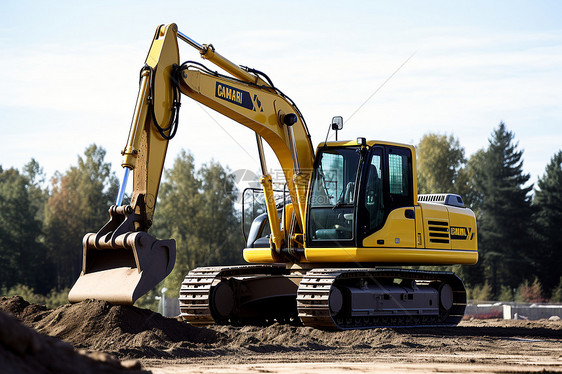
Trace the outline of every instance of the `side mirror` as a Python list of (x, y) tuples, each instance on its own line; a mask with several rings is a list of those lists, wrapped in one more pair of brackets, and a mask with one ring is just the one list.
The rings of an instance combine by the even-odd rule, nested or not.
[(336, 116), (332, 118), (332, 130), (341, 130), (343, 127), (343, 117), (341, 116)]

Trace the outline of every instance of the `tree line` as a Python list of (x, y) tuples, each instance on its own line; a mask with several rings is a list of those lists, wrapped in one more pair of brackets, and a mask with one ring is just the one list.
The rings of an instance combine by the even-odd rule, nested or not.
[[(486, 299), (540, 301), (548, 299), (562, 302), (562, 259), (560, 255), (562, 240), (558, 230), (562, 225), (562, 150), (553, 155), (536, 185), (529, 184), (530, 175), (523, 172), (523, 151), (519, 149), (513, 133), (502, 122), (491, 133), (487, 146), (467, 158), (464, 149), (453, 135), (426, 134), (417, 145), (418, 193), (458, 193), (477, 216), (479, 248), (479, 261), (477, 265), (451, 267), (467, 284), (473, 298)], [(108, 207), (113, 204), (119, 185), (103, 148), (91, 144), (77, 159), (76, 163), (63, 173), (57, 172), (46, 184), (46, 177), (39, 163), (33, 159), (20, 170), (0, 168), (0, 289), (3, 294), (34, 294), (61, 303), (81, 271), (81, 239), (87, 232), (97, 232), (108, 219)], [(238, 193), (234, 176), (228, 169), (213, 161), (204, 164), (198, 169), (190, 152), (182, 151), (175, 159), (172, 167), (164, 172), (151, 234), (160, 239), (174, 238), (177, 242), (177, 260), (173, 272), (144, 300), (153, 299), (163, 286), (177, 296), (181, 282), (188, 271), (198, 266), (242, 264), (243, 237), (240, 227), (241, 215), (235, 204)]]
[(562, 149), (553, 155), (544, 172), (538, 179), (536, 186), (529, 183), (530, 175), (523, 172), (523, 150), (519, 149), (514, 133), (508, 130), (502, 121), (492, 132), (488, 140), (488, 145), (466, 159), (464, 149), (453, 135), (426, 134), (417, 145), (418, 193), (452, 192), (462, 196), (466, 205), (475, 212), (477, 220), (479, 260), (475, 266), (453, 266), (455, 270), (473, 291), (472, 297), (489, 300), (544, 301), (548, 299), (562, 302), (562, 239), (560, 235), (562, 224)]
[[(92, 144), (77, 159), (76, 163), (63, 173), (57, 171), (47, 184), (46, 177), (40, 164), (34, 158), (20, 170), (13, 168), (5, 170), (0, 166), (0, 290), (3, 295), (20, 294), (33, 300), (51, 304), (66, 303), (66, 294), (80, 274), (82, 255), (82, 238), (86, 233), (97, 232), (109, 218), (108, 209), (114, 202), (120, 182), (111, 170), (111, 164), (105, 161), (106, 150)], [(192, 155), (184, 151), (175, 160), (173, 167), (165, 173), (160, 187), (159, 200), (154, 219), (155, 223), (149, 233), (161, 239), (175, 238), (177, 242), (177, 258), (174, 270), (164, 283), (171, 290), (178, 290), (182, 279), (191, 268), (198, 266), (241, 263), (243, 243), (239, 214), (234, 205), (237, 192), (234, 179), (229, 170), (214, 162), (207, 163), (197, 169)]]

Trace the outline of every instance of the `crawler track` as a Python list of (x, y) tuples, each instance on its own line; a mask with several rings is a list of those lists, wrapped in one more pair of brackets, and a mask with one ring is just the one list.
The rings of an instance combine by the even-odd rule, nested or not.
[[(305, 326), (331, 330), (362, 329), (381, 327), (410, 327), (434, 325), (457, 325), (463, 317), (466, 304), (466, 292), (462, 282), (454, 273), (446, 272), (416, 271), (404, 269), (314, 269), (309, 271), (300, 283), (297, 299), (298, 316)], [(364, 278), (376, 282), (385, 278), (405, 279), (428, 282), (443, 282), (448, 284), (452, 287), (453, 295), (453, 305), (448, 311), (444, 311), (437, 316), (408, 314), (408, 313), (392, 315), (378, 315), (373, 311), (372, 315), (368, 316), (355, 317), (345, 313), (334, 315), (330, 309), (330, 296), (333, 286), (341, 282)]]
[(230, 321), (217, 315), (212, 305), (213, 293), (213, 288), (224, 279), (237, 276), (239, 277), (264, 276), (270, 275), (274, 276), (288, 273), (284, 265), (251, 265), (197, 268), (189, 272), (182, 283), (179, 297), (181, 317), (186, 321), (194, 325), (205, 325), (217, 323), (222, 324), (227, 324), (231, 323), (240, 324), (267, 324), (267, 321), (272, 319), (271, 316), (263, 316), (263, 318), (232, 318)]
[[(222, 324), (245, 325), (267, 325), (273, 323), (301, 323), (307, 326), (328, 330), (365, 329), (379, 327), (410, 327), (440, 325), (456, 325), (462, 319), (466, 305), (466, 293), (462, 281), (451, 272), (420, 271), (401, 269), (341, 269), (335, 268), (313, 269), (304, 274), (292, 272), (283, 265), (273, 265), (258, 265), (197, 268), (189, 273), (182, 284), (180, 292), (180, 309), (182, 318), (194, 325)], [(342, 311), (335, 313), (330, 308), (330, 297), (334, 288), (343, 289), (355, 282), (367, 282), (376, 286), (394, 279), (402, 280), (436, 288), (443, 284), (448, 284), (452, 290), (452, 305), (448, 310), (433, 308), (433, 313), (424, 313), (423, 308), (408, 309), (400, 306), (400, 301), (396, 300), (397, 307), (389, 311), (369, 310), (358, 316), (351, 312), (349, 297), (343, 301)], [(232, 288), (233, 308), (226, 317), (217, 311), (216, 301), (223, 296), (216, 296), (217, 286), (222, 282)], [(248, 285), (268, 281), (272, 282), (272, 286), (253, 288), (259, 291), (272, 289), (266, 298), (261, 299), (250, 291)], [(378, 294), (366, 293), (364, 299), (373, 298), (384, 293), (379, 287)], [(288, 292), (286, 286), (290, 277), (295, 288)], [(257, 299), (257, 303), (241, 306), (244, 300)], [(277, 284), (286, 289), (277, 291)]]

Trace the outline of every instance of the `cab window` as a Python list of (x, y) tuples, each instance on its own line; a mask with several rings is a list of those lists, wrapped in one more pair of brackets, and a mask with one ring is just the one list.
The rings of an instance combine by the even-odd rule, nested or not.
[(357, 175), (359, 168), (360, 154), (356, 148), (346, 147), (344, 148), (329, 148), (324, 150), (319, 154), (312, 184), (312, 191), (309, 202), (310, 206), (309, 213), (309, 230), (310, 240), (326, 241), (353, 240)]
[(408, 148), (385, 146), (374, 146), (371, 151), (364, 174), (364, 195), (360, 197), (360, 219), (361, 235), (367, 236), (382, 228), (390, 211), (397, 208), (413, 205), (412, 165), (411, 152)]
[(410, 149), (393, 147), (387, 147), (387, 156), (389, 180), (388, 185), (388, 207), (390, 210), (401, 207), (413, 205), (412, 180), (412, 167), (411, 154)]
[(382, 149), (380, 148), (374, 150), (371, 156), (370, 161), (367, 165), (364, 201), (364, 205), (366, 214), (366, 226), (368, 232), (372, 232), (381, 227), (384, 220), (384, 203), (383, 186), (382, 161)]

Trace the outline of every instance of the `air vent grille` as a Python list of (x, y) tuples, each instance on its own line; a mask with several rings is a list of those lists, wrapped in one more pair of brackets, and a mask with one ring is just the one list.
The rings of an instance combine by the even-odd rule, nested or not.
[(449, 232), (449, 225), (447, 221), (428, 220), (428, 225), (429, 241), (432, 243), (448, 244), (450, 239)]
[(426, 202), (437, 203), (452, 206), (464, 208), (465, 207), (464, 203), (462, 199), (459, 195), (454, 194), (450, 194), (422, 194), (418, 195), (418, 202)]

